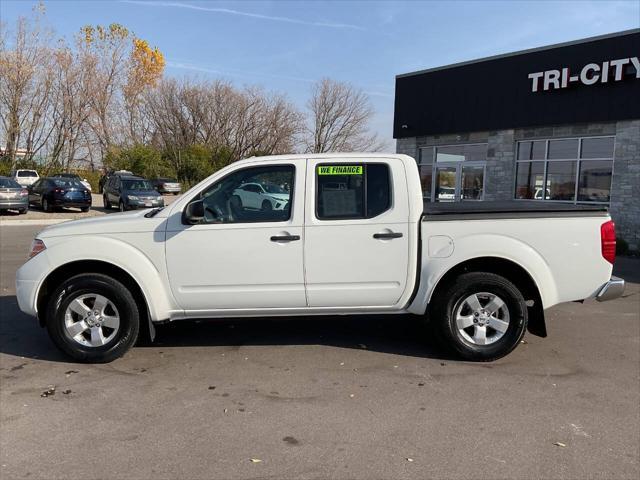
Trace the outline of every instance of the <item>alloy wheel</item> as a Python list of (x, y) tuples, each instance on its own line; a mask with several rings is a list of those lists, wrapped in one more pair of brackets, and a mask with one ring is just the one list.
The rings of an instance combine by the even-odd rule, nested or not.
[(493, 293), (485, 292), (479, 292), (468, 296), (459, 303), (455, 309), (455, 319), (458, 335), (467, 342), (476, 345), (489, 345), (501, 339), (509, 328), (509, 311), (505, 301)]
[(99, 347), (105, 345), (115, 337), (120, 327), (120, 315), (113, 302), (102, 295), (94, 293), (79, 295), (72, 300), (66, 308), (64, 320), (66, 334), (76, 342), (87, 347)]

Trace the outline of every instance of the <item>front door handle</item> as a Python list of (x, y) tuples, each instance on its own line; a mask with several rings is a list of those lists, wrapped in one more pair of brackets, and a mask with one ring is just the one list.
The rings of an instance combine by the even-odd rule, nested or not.
[(387, 232), (383, 233), (375, 233), (373, 236), (374, 239), (389, 239), (400, 238), (404, 235), (403, 234), (399, 232)]
[(274, 242), (283, 242), (296, 241), (300, 240), (301, 237), (298, 235), (281, 235), (279, 236), (272, 236), (271, 235), (270, 240)]

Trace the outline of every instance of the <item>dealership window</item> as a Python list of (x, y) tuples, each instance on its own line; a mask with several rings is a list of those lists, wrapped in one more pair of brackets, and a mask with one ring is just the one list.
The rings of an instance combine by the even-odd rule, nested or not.
[(592, 202), (609, 203), (615, 136), (593, 137), (524, 141), (518, 142), (517, 147), (515, 198), (553, 201), (578, 202)]
[(473, 144), (423, 147), (419, 150), (418, 163), (424, 199), (428, 201), (437, 201), (482, 200), (484, 192), (484, 184), (487, 150), (487, 143)]

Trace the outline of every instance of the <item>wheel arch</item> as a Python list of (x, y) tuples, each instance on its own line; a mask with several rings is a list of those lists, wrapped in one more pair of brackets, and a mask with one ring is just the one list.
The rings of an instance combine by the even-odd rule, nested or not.
[(431, 292), (428, 304), (428, 313), (432, 305), (431, 298), (435, 298), (447, 288), (455, 278), (464, 273), (475, 272), (493, 273), (501, 276), (513, 283), (521, 292), (527, 302), (528, 316), (528, 331), (536, 336), (547, 337), (542, 298), (539, 288), (530, 273), (524, 267), (513, 261), (502, 257), (484, 256), (465, 260), (449, 269), (437, 282)]
[(140, 326), (147, 325), (146, 332), (153, 342), (155, 331), (151, 317), (148, 300), (140, 285), (130, 273), (121, 267), (102, 260), (79, 260), (63, 264), (50, 272), (41, 284), (37, 294), (36, 301), (39, 324), (44, 327), (46, 322), (45, 315), (47, 303), (57, 286), (66, 279), (82, 273), (99, 273), (109, 276), (125, 285), (132, 294), (136, 302), (141, 317)]

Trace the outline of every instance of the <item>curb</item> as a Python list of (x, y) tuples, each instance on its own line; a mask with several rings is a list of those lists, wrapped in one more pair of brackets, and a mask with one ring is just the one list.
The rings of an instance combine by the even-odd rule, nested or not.
[(67, 221), (74, 220), (69, 218), (63, 218), (59, 219), (36, 219), (14, 220), (0, 220), (0, 226), (24, 226), (47, 225), (52, 225), (62, 223)]

